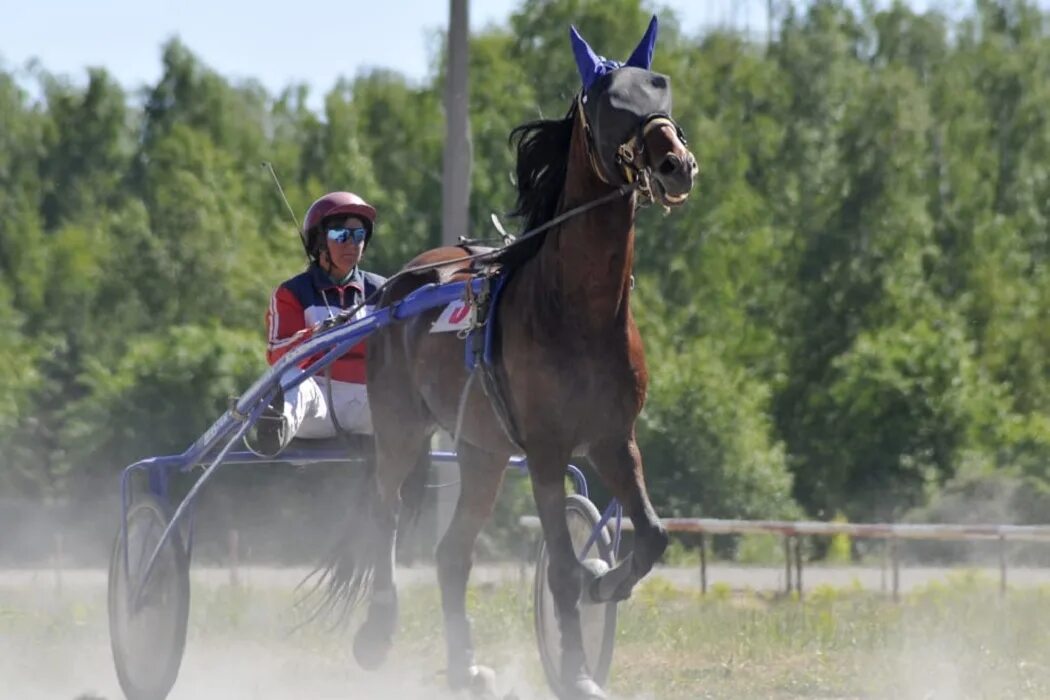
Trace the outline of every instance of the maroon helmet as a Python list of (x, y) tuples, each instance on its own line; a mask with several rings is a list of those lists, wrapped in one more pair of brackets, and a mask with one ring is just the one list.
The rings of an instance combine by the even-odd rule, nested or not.
[(367, 231), (365, 245), (371, 240), (377, 211), (361, 197), (351, 192), (332, 192), (322, 196), (313, 203), (306, 212), (301, 233), (304, 246), (311, 257), (316, 257), (320, 249), (320, 241), (321, 227), (325, 219), (337, 216), (356, 216), (364, 220)]

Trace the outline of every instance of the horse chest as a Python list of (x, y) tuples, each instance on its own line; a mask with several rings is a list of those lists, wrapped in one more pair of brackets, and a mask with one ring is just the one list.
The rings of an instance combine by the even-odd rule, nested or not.
[(637, 414), (644, 398), (645, 386), (644, 376), (636, 370), (626, 352), (617, 352), (607, 343), (600, 354), (593, 352), (577, 354), (559, 365), (556, 371), (559, 403), (570, 412), (583, 418), (596, 418), (603, 422), (631, 421)]

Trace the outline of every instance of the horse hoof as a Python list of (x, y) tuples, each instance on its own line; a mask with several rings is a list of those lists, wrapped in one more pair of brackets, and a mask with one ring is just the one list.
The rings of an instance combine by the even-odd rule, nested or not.
[(598, 684), (589, 677), (579, 677), (570, 685), (570, 697), (574, 700), (606, 700), (607, 696)]
[(610, 570), (609, 564), (602, 559), (596, 558), (589, 558), (581, 562), (581, 566), (585, 569), (590, 580), (596, 579), (603, 575)]
[(386, 658), (388, 650), (388, 646), (377, 643), (373, 640), (366, 640), (359, 635), (355, 637), (353, 648), (354, 657), (361, 668), (369, 671), (378, 669), (384, 662)]
[(472, 696), (484, 700), (497, 700), (497, 696), (495, 688), (495, 673), (493, 669), (485, 666), (476, 665), (471, 667), (468, 672), (469, 674), (468, 687)]
[(450, 689), (454, 691), (467, 690), (472, 697), (484, 700), (498, 700), (495, 688), (495, 672), (491, 668), (474, 664), (461, 668), (457, 673), (450, 670), (448, 680)]
[(377, 670), (384, 662), (391, 645), (391, 639), (381, 637), (364, 625), (355, 635), (353, 647), (354, 656), (359, 666), (366, 670)]
[(593, 604), (604, 602), (598, 598), (599, 592), (598, 581), (611, 568), (604, 560), (596, 558), (590, 558), (581, 562), (584, 572), (584, 583), (581, 593), (581, 602)]
[(581, 592), (581, 603), (592, 604), (618, 603), (630, 599), (634, 582), (626, 577), (621, 569), (611, 569), (607, 563), (599, 559), (587, 559), (580, 563), (585, 568), (585, 576), (583, 588)]

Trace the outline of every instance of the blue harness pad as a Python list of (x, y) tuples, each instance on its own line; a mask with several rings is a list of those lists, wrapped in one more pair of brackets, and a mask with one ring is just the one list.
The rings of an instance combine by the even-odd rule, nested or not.
[[(484, 334), (480, 362), (489, 367), (494, 367), (496, 350), (495, 343), (496, 323), (500, 297), (508, 276), (505, 272), (501, 271), (495, 275), (490, 284), (490, 297), (487, 313), (483, 327)], [(478, 365), (479, 359), (475, 346), (475, 334), (479, 331), (475, 328), (470, 330), (466, 337), (465, 348), (465, 365), (468, 372), (474, 371)]]

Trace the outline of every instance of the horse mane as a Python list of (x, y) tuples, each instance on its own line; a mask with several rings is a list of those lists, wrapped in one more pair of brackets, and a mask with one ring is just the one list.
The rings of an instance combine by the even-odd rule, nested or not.
[[(529, 231), (551, 220), (557, 213), (565, 184), (569, 160), (570, 147), (578, 103), (574, 100), (565, 117), (561, 119), (538, 119), (515, 127), (510, 133), (509, 141), (517, 151), (516, 178), (517, 197), (515, 209), (509, 214), (522, 220), (524, 231)], [(549, 230), (541, 233), (498, 254), (495, 259), (511, 268), (515, 267), (537, 254)]]

